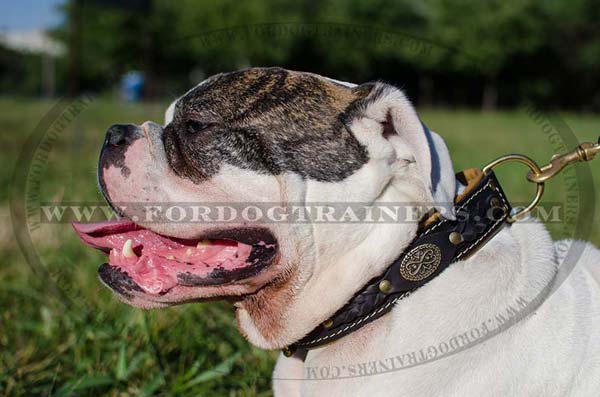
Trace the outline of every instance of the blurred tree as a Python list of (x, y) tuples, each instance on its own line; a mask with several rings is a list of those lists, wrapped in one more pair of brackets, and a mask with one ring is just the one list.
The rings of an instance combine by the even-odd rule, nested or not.
[[(81, 27), (74, 47), (81, 69), (71, 68), (69, 79), (77, 79), (82, 89), (100, 91), (114, 85), (120, 75), (129, 70), (140, 70), (147, 74), (147, 96), (179, 94), (208, 75), (249, 66), (276, 65), (328, 75), (339, 79), (359, 82), (383, 79), (402, 86), (420, 105), (453, 104), (479, 105), (486, 109), (502, 106), (517, 106), (525, 100), (533, 100), (543, 105), (575, 108), (600, 109), (600, 75), (595, 71), (600, 58), (599, 25), (600, 3), (594, 0), (530, 0), (512, 1), (490, 0), (400, 0), (392, 2), (381, 0), (309, 0), (294, 2), (284, 0), (212, 1), (190, 0), (127, 0), (123, 1), (72, 0), (63, 8), (68, 18), (74, 2), (80, 2)], [(69, 22), (55, 34), (68, 43)]]
[(484, 82), (482, 92), (482, 107), (487, 110), (496, 108), (498, 99), (498, 77), (512, 56), (532, 54), (543, 42), (543, 24), (536, 11), (538, 1), (532, 0), (508, 1), (498, 0), (478, 1), (456, 0), (429, 0), (428, 3), (436, 10), (432, 14), (432, 19), (430, 35), (435, 41), (439, 41), (458, 49), (452, 53), (449, 66), (459, 72), (475, 73), (483, 77)]
[(581, 108), (589, 110), (600, 109), (600, 75), (598, 69), (600, 62), (600, 9), (600, 2), (591, 0), (571, 0), (567, 2), (558, 0), (548, 0), (540, 4), (542, 15), (544, 21), (542, 34), (544, 47), (544, 60), (541, 70), (543, 77), (538, 77), (538, 82), (544, 84), (546, 88), (542, 99), (547, 102), (552, 101), (563, 107), (570, 107), (579, 102)]
[(17, 92), (21, 94), (32, 95), (42, 95), (42, 82), (40, 76), (40, 71), (42, 64), (41, 57), (37, 54), (29, 54), (18, 52), (14, 50), (0, 46), (0, 92), (5, 93)]

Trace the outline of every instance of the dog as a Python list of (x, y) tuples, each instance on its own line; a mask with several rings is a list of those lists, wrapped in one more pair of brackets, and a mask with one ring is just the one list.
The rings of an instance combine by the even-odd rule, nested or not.
[[(425, 130), (412, 105), (400, 89), (382, 82), (354, 85), (313, 74), (274, 68), (254, 68), (212, 76), (173, 102), (166, 111), (164, 124), (114, 125), (108, 130), (99, 160), (98, 179), (104, 197), (123, 218), (118, 221), (74, 226), (85, 243), (108, 253), (109, 261), (99, 269), (100, 278), (122, 301), (140, 308), (156, 308), (214, 298), (234, 299), (238, 328), (247, 340), (263, 349), (280, 349), (297, 342), (339, 310), (368, 281), (381, 274), (406, 248), (417, 234), (418, 222), (270, 222), (237, 219), (227, 223), (201, 222), (175, 222), (158, 204), (195, 203), (256, 203), (286, 205), (290, 203), (426, 203), (425, 208), (415, 208), (417, 221), (433, 209), (452, 217), (452, 201), (464, 186), (457, 182), (448, 149), (440, 135)], [(430, 396), (492, 395), (497, 396), (591, 396), (600, 392), (600, 252), (590, 244), (579, 242), (553, 242), (544, 226), (532, 219), (507, 225), (472, 256), (449, 266), (444, 272), (395, 305), (391, 312), (334, 342), (307, 352), (305, 359), (280, 355), (273, 373), (273, 385), (275, 396), (365, 395)], [(556, 287), (564, 254), (559, 245), (569, 244), (580, 252), (576, 266)], [(501, 315), (529, 307), (528, 302), (537, 302), (521, 320), (492, 336), (492, 329)], [(455, 354), (444, 354), (455, 342), (465, 346)], [(118, 203), (142, 203), (142, 210)], [(480, 343), (465, 343), (487, 333)]]

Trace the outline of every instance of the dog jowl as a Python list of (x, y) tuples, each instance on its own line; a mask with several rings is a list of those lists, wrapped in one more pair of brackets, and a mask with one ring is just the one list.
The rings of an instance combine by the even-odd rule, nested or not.
[(399, 89), (383, 83), (347, 84), (312, 74), (273, 68), (255, 68), (211, 77), (179, 98), (167, 110), (163, 126), (150, 121), (141, 125), (119, 124), (109, 128), (100, 154), (98, 177), (103, 196), (123, 216), (119, 221), (74, 225), (83, 242), (108, 254), (108, 262), (100, 267), (100, 279), (126, 303), (142, 307), (157, 307), (216, 297), (234, 299), (240, 330), (255, 345), (270, 348), (282, 347), (300, 338), (342, 305), (359, 288), (356, 279), (369, 279), (381, 273), (413, 238), (417, 224), (344, 224), (268, 223), (245, 221), (216, 224), (201, 222), (173, 222), (162, 213), (152, 214), (152, 221), (135, 207), (146, 203), (171, 205), (185, 203), (270, 203), (355, 202), (375, 204), (386, 202), (428, 202), (433, 207), (444, 207), (454, 197), (454, 174), (445, 145), (440, 137), (424, 129), (411, 105)]

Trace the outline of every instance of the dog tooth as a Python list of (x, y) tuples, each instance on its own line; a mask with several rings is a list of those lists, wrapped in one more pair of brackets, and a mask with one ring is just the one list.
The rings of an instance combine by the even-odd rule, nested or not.
[(186, 255), (188, 255), (188, 256), (192, 255), (193, 251), (191, 248), (188, 248), (186, 251)]
[(167, 257), (166, 255), (166, 259), (170, 260), (174, 260), (176, 258), (172, 255), (168, 255)]
[(202, 240), (197, 243), (197, 248), (199, 248), (211, 245), (211, 242), (208, 240)]
[(132, 247), (132, 240), (130, 239), (128, 239), (123, 246), (122, 251), (123, 255), (128, 258), (132, 258), (137, 257), (137, 256), (133, 250)]

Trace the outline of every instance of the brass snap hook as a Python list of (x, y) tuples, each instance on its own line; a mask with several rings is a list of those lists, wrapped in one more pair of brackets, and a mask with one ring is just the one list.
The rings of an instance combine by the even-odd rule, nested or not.
[(589, 142), (582, 143), (571, 151), (561, 155), (554, 155), (549, 163), (541, 168), (541, 171), (537, 174), (531, 171), (528, 173), (527, 177), (529, 181), (536, 183), (544, 182), (557, 174), (568, 165), (577, 162), (589, 161), (593, 159), (598, 152), (600, 152), (600, 136), (597, 143)]
[(555, 154), (548, 164), (540, 168), (535, 161), (526, 156), (518, 154), (511, 154), (503, 156), (491, 162), (483, 168), (483, 173), (487, 174), (497, 166), (504, 163), (514, 161), (522, 163), (528, 166), (530, 170), (527, 175), (527, 179), (537, 185), (536, 194), (531, 203), (526, 207), (507, 216), (507, 222), (512, 223), (521, 218), (535, 208), (539, 202), (544, 192), (544, 182), (553, 177), (561, 171), (567, 166), (576, 162), (589, 161), (593, 159), (600, 151), (600, 136), (597, 143), (589, 142), (582, 143), (573, 150), (561, 155)]

